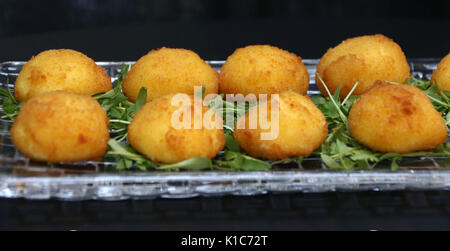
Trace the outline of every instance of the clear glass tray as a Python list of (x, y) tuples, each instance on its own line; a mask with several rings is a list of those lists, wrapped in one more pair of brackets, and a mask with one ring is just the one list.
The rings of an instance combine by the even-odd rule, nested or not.
[[(102, 162), (64, 163), (50, 165), (33, 162), (27, 159), (15, 149), (10, 140), (9, 129), (12, 123), (6, 120), (0, 120), (0, 198), (20, 198), (46, 200), (53, 199), (77, 201), (84, 200), (110, 200), (166, 198), (189, 198), (199, 196), (221, 196), (225, 195), (248, 196), (270, 193), (357, 191), (419, 190), (450, 189), (450, 158), (411, 158), (402, 160), (399, 171), (390, 171), (388, 166), (372, 171), (338, 172), (326, 170), (319, 158), (308, 158), (304, 160), (302, 169), (295, 166), (287, 166), (264, 172), (185, 172), (174, 173), (156, 172), (114, 172), (115, 160), (106, 160)], [(13, 88), (13, 84), (24, 62), (5, 62), (0, 65), (0, 87), (5, 88), (8, 80), (9, 88)], [(410, 60), (413, 72), (416, 77), (429, 79), (439, 60), (434, 58)], [(98, 64), (104, 67), (113, 80), (116, 80), (123, 63), (131, 64), (134, 62), (99, 62)], [(317, 60), (304, 60), (311, 75), (310, 95), (319, 94), (314, 77)], [(218, 71), (221, 67), (224, 61), (208, 61)]]

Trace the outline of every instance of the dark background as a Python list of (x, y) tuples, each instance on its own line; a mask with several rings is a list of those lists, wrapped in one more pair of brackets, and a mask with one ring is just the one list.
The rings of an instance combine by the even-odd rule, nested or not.
[(11, 60), (25, 60), (45, 49), (58, 48), (70, 48), (82, 51), (97, 60), (136, 60), (150, 50), (162, 46), (192, 49), (205, 59), (225, 59), (236, 48), (251, 44), (271, 44), (291, 51), (305, 58), (318, 58), (330, 47), (349, 37), (367, 34), (382, 33), (396, 40), (403, 48), (408, 57), (442, 57), (449, 52), (450, 28), (450, 1), (446, 0), (383, 0), (371, 1), (349, 0), (316, 0), (312, 1), (279, 0), (132, 0), (41, 0), (37, 1), (15, 0), (1, 0), (0, 5), (0, 61)]
[(59, 30), (78, 29), (133, 24), (139, 24), (159, 22), (205, 22), (219, 20), (244, 19), (288, 18), (295, 19), (324, 18), (330, 19), (355, 18), (403, 18), (438, 19), (450, 19), (450, 0), (435, 0), (427, 1), (419, 0), (397, 1), (382, 0), (372, 1), (350, 0), (320, 0), (310, 1), (288, 0), (222, 0), (218, 1), (204, 0), (69, 0), (43, 0), (35, 1), (13, 0), (2, 0), (0, 4), (1, 14), (1, 25), (0, 36), (19, 35)]
[[(408, 57), (442, 57), (450, 51), (450, 0), (370, 1), (348, 0), (271, 1), (257, 0), (154, 0), (150, 1), (140, 0), (40, 0), (36, 1), (14, 0), (0, 0), (0, 61), (25, 60), (46, 49), (69, 48), (81, 51), (98, 61), (136, 60), (150, 50), (162, 46), (187, 48), (195, 51), (205, 59), (226, 59), (236, 48), (251, 44), (272, 44), (296, 53), (305, 58), (318, 58), (330, 47), (349, 37), (367, 34), (382, 33), (396, 40), (403, 48)], [(450, 191), (410, 191), (350, 193), (341, 191), (337, 193), (317, 194), (274, 194), (252, 197), (199, 198), (185, 200), (162, 200), (107, 202), (64, 202), (50, 201), (0, 200), (0, 229), (13, 230), (29, 229), (88, 230), (108, 229), (113, 230), (373, 230), (450, 230)]]

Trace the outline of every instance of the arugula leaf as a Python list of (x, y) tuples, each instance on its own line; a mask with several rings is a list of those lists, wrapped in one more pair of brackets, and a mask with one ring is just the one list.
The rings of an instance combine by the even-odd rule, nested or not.
[(205, 96), (206, 91), (206, 87), (207, 86), (203, 85), (202, 86), (201, 92), (197, 92), (197, 90), (194, 94), (195, 97), (202, 98)]
[(147, 96), (147, 89), (146, 87), (142, 87), (139, 92), (138, 95), (138, 97), (135, 106), (135, 114), (146, 104)]
[[(235, 125), (240, 117), (248, 113), (250, 109), (259, 103), (254, 104), (244, 103), (236, 103), (229, 102), (224, 100), (224, 95), (222, 94), (216, 96), (216, 98), (208, 102), (209, 108), (215, 112), (221, 114), (224, 121), (224, 125), (226, 130), (234, 131), (234, 129), (231, 125)], [(228, 121), (229, 118), (233, 121)]]
[(147, 88), (143, 87), (140, 89), (136, 103), (130, 102), (124, 94), (122, 90), (122, 84), (125, 77), (129, 70), (129, 65), (123, 65), (115, 87), (111, 90), (105, 93), (94, 94), (93, 98), (97, 100), (105, 110), (110, 121), (109, 128), (117, 140), (122, 141), (126, 139), (127, 135), (128, 126), (134, 117), (137, 112), (146, 104), (147, 92)]
[(419, 79), (414, 77), (409, 78), (411, 79), (406, 79), (405, 82), (405, 84), (411, 85), (417, 87), (423, 91), (425, 91), (429, 89), (431, 85), (430, 81), (424, 80)]
[(122, 144), (118, 142), (118, 141), (114, 139), (110, 139), (108, 142), (109, 149), (106, 154), (108, 156), (112, 156), (116, 157), (118, 163), (116, 169), (119, 170), (128, 170), (133, 168), (133, 162), (139, 170), (143, 171), (147, 171), (149, 167), (156, 166), (156, 164), (146, 158), (138, 153), (128, 144)]
[(351, 154), (350, 158), (355, 161), (360, 161), (377, 162), (380, 160), (377, 155), (373, 153), (373, 152), (366, 149), (353, 149)]
[(300, 169), (302, 169), (303, 168), (302, 163), (304, 158), (305, 157), (301, 156), (297, 158), (290, 158), (278, 161), (275, 161), (271, 162), (272, 168), (273, 166), (284, 165), (293, 164), (297, 164)]
[(0, 118), (4, 119), (7, 118), (11, 120), (15, 120), (14, 119), (18, 114), (21, 107), (23, 106), (24, 102), (20, 102), (20, 103), (16, 100), (9, 87), (9, 80), (8, 78), (6, 85), (6, 89), (0, 88), (0, 100), (2, 100), (2, 104), (3, 112), (6, 114)]
[(108, 143), (109, 149), (106, 155), (116, 157), (117, 162), (116, 170), (130, 170), (135, 167), (142, 171), (148, 171), (151, 167), (155, 170), (166, 171), (194, 170), (196, 171), (201, 170), (212, 169), (213, 167), (212, 160), (205, 158), (201, 157), (191, 158), (191, 159), (174, 164), (168, 165), (163, 165), (155, 163), (148, 159), (144, 156), (135, 151), (129, 144), (121, 143), (114, 139), (110, 139)]
[(324, 153), (321, 153), (321, 158), (324, 163), (328, 168), (336, 170), (344, 170), (348, 171), (350, 170), (336, 161), (335, 158), (332, 157)]
[(447, 113), (444, 117), (444, 119), (446, 123), (447, 126), (450, 126), (450, 113)]
[(206, 92), (206, 87), (204, 84), (202, 87), (202, 97), (204, 97)]
[(232, 132), (230, 131), (226, 131), (225, 134), (226, 145), (226, 149), (233, 152), (241, 152), (241, 149), (238, 143), (235, 139)]
[(412, 77), (413, 78), (405, 80), (405, 84), (415, 86), (422, 90), (429, 98), (431, 102), (435, 107), (438, 112), (442, 113), (447, 126), (450, 126), (450, 91), (441, 91), (437, 82), (432, 86), (430, 81), (422, 80)]
[[(101, 95), (95, 93), (93, 96), (102, 106), (106, 110), (107, 114), (110, 119), (121, 120), (129, 121), (128, 115), (130, 115), (130, 107), (134, 107), (132, 106), (136, 105), (128, 101), (126, 96), (122, 93), (122, 82), (129, 69), (129, 65), (123, 65), (121, 72), (115, 87), (111, 90)], [(116, 129), (115, 127), (111, 129)]]
[[(321, 82), (327, 92), (328, 96), (329, 94), (329, 99), (332, 103), (335, 109), (336, 110), (332, 109), (339, 115), (339, 117), (344, 124), (348, 125), (348, 120), (346, 115), (342, 112), (341, 107), (340, 98), (339, 93), (340, 95), (341, 86), (339, 86), (335, 94), (333, 96), (327, 86), (321, 77), (320, 74), (317, 73), (316, 75), (317, 79)], [(351, 93), (347, 96), (349, 96), (353, 93)], [(329, 104), (328, 107), (329, 105), (331, 109), (331, 107)], [(356, 83), (355, 87), (357, 85)]]
[(156, 167), (157, 170), (170, 171), (174, 171), (178, 172), (180, 169), (189, 170), (197, 170), (195, 171), (211, 169), (213, 168), (212, 160), (207, 158), (201, 157), (195, 157), (175, 164), (167, 165), (162, 165), (158, 167)]
[(242, 155), (243, 159), (244, 157), (244, 161), (243, 163), (240, 167), (240, 170), (245, 171), (264, 171), (268, 170), (272, 168), (272, 165), (271, 165), (265, 161), (260, 160), (246, 155)]
[(229, 168), (229, 171), (263, 171), (271, 169), (272, 165), (265, 161), (260, 160), (255, 158), (253, 158), (244, 154), (230, 151), (227, 151), (225, 155), (225, 160), (216, 160), (215, 163), (222, 167)]

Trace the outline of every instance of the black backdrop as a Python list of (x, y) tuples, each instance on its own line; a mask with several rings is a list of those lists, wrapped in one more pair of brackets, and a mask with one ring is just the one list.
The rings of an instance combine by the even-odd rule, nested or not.
[(450, 0), (407, 0), (398, 0), (394, 1), (386, 0), (369, 1), (353, 0), (316, 0), (312, 1), (286, 0), (222, 0), (218, 1), (204, 0), (70, 0), (41, 0), (37, 1), (17, 0), (1, 0), (0, 5), (1, 12), (0, 27), (0, 35), (16, 35), (66, 29), (74, 29), (129, 24), (140, 24), (150, 22), (192, 21), (199, 22), (205, 22), (213, 20), (227, 20), (239, 18), (289, 18), (298, 19), (321, 18), (332, 18), (339, 19), (352, 17), (361, 18), (410, 18), (433, 19), (450, 19)]
[[(283, 1), (231, 0), (212, 1), (208, 0), (154, 0), (150, 1), (142, 0), (42, 0), (36, 1), (14, 0), (1, 0), (0, 5), (0, 61), (17, 60), (26, 60), (43, 50), (53, 48), (72, 48), (86, 53), (96, 60), (136, 60), (150, 50), (163, 46), (188, 48), (198, 52), (204, 59), (225, 59), (235, 48), (254, 43), (273, 44), (296, 53), (305, 58), (316, 58), (321, 56), (328, 48), (349, 37), (364, 34), (383, 33), (393, 38), (401, 44), (408, 57), (442, 57), (450, 51), (450, 0), (370, 1), (346, 0)], [(160, 199), (145, 201), (63, 203), (55, 201), (0, 200), (0, 229), (91, 229), (203, 230), (364, 230), (379, 229), (383, 230), (450, 229), (450, 191), (387, 192), (271, 195), (252, 197), (201, 198), (173, 201)]]
[(82, 51), (97, 60), (136, 60), (150, 50), (161, 46), (180, 47), (194, 50), (206, 59), (225, 59), (235, 48), (251, 44), (271, 44), (292, 51), (305, 58), (318, 58), (330, 47), (349, 37), (364, 34), (383, 33), (400, 43), (408, 57), (442, 57), (449, 52), (450, 30), (450, 1), (446, 0), (398, 0), (394, 1), (384, 0), (370, 1), (348, 0), (323, 0), (307, 1), (285, 0), (278, 1), (254, 0), (223, 0), (219, 1), (199, 0), (43, 0), (36, 1), (17, 0), (1, 0), (0, 5), (0, 61), (13, 60), (25, 60), (45, 49), (58, 48), (70, 48)]

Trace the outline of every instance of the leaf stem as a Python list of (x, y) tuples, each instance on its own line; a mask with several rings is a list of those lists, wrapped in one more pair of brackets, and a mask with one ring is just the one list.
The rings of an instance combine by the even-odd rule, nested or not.
[(435, 102), (448, 108), (450, 108), (450, 105), (443, 102), (435, 98), (430, 95), (427, 95), (431, 100)]
[(342, 120), (346, 125), (347, 123), (347, 119), (345, 115), (340, 108), (336, 101), (335, 101), (333, 96), (327, 86), (323, 80), (320, 76), (320, 74), (316, 73), (317, 78), (320, 80), (327, 92), (334, 105), (338, 111), (339, 114)]
[(345, 104), (352, 95), (353, 93), (356, 89), (359, 84), (359, 81), (357, 82), (356, 83), (352, 89), (342, 103), (342, 105), (346, 105)]
[(131, 122), (123, 120), (111, 120), (108, 122), (113, 123), (118, 123), (130, 125), (131, 123)]
[(127, 152), (119, 152), (113, 151), (109, 151), (108, 150), (107, 155), (111, 155), (122, 156), (130, 158), (134, 160), (147, 160), (144, 158), (140, 155)]

